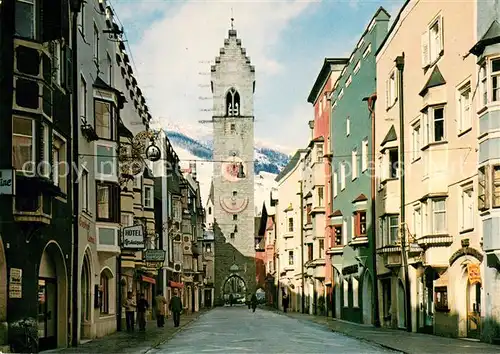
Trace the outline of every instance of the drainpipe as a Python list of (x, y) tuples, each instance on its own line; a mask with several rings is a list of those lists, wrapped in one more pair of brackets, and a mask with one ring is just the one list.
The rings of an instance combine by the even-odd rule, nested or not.
[(301, 296), (301, 309), (302, 313), (305, 313), (305, 285), (304, 262), (304, 247), (303, 212), (303, 184), (302, 180), (299, 181), (300, 187), (299, 195), (300, 197), (300, 228), (301, 250), (301, 281), (302, 285)]
[[(376, 213), (376, 205), (375, 201), (376, 189), (375, 173), (371, 173), (371, 209), (372, 231), (372, 252), (373, 290), (373, 311), (374, 315), (373, 324), (376, 327), (380, 327), (380, 317), (378, 297), (378, 285), (377, 264), (376, 241), (376, 227), (375, 227), (377, 218)], [(370, 96), (362, 99), (367, 102), (371, 120), (371, 157), (372, 167), (375, 167), (375, 153), (376, 155), (375, 146), (375, 103), (378, 95), (375, 93)]]
[[(73, 173), (73, 244), (72, 275), (72, 329), (71, 344), (74, 348), (78, 346), (78, 316), (79, 312), (78, 299), (78, 279), (79, 269), (78, 265), (79, 253), (79, 226), (78, 222), (79, 206), (79, 190), (78, 171), (72, 169)], [(81, 0), (70, 0), (72, 16), (71, 28), (72, 62), (72, 137), (73, 163), (77, 164), (79, 160), (79, 143), (78, 141), (79, 133), (78, 94), (78, 71), (77, 36), (78, 30), (77, 25), (78, 19), (78, 15), (81, 10)]]
[(399, 106), (399, 121), (400, 135), (399, 158), (399, 169), (400, 191), (400, 213), (401, 219), (400, 223), (401, 231), (401, 241), (402, 263), (404, 273), (405, 289), (406, 328), (408, 332), (412, 332), (411, 309), (411, 292), (408, 271), (408, 265), (406, 243), (406, 226), (405, 203), (405, 157), (404, 153), (405, 149), (404, 110), (404, 90), (403, 86), (404, 56), (404, 52), (402, 55), (398, 56), (395, 61), (398, 72), (398, 80), (399, 90), (398, 94)]

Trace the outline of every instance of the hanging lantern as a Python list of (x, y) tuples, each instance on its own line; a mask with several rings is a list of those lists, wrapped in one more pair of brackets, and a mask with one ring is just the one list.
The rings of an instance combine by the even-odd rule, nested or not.
[(151, 161), (154, 162), (159, 161), (161, 157), (161, 152), (158, 146), (156, 146), (153, 142), (146, 150), (146, 158)]
[(245, 178), (244, 168), (243, 167), (243, 163), (240, 162), (238, 168), (238, 172), (237, 177), (240, 178)]

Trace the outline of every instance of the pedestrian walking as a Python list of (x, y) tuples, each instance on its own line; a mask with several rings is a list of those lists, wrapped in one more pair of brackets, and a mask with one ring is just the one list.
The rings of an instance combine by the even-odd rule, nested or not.
[(139, 301), (137, 303), (137, 319), (140, 331), (145, 331), (146, 325), (146, 311), (149, 307), (149, 304), (145, 298), (145, 294), (141, 292)]
[(124, 303), (123, 306), (125, 309), (126, 319), (126, 323), (127, 331), (130, 332), (134, 331), (135, 321), (136, 302), (132, 291), (127, 292), (127, 298)]
[(155, 299), (156, 303), (156, 311), (157, 325), (160, 329), (160, 327), (164, 327), (165, 321), (165, 316), (166, 312), (165, 307), (167, 304), (167, 302), (160, 289), (158, 291), (157, 295)]
[(252, 308), (253, 312), (255, 312), (257, 305), (258, 301), (255, 292), (252, 296), (251, 300)]
[(283, 297), (282, 301), (283, 303), (283, 307), (285, 314), (287, 311), (288, 306), (289, 302), (289, 299), (287, 294), (284, 294)]
[(233, 301), (234, 299), (233, 294), (230, 294), (229, 297), (229, 301), (231, 308), (233, 305)]
[(174, 327), (179, 327), (180, 323), (180, 317), (182, 310), (183, 307), (182, 302), (179, 296), (178, 295), (178, 289), (174, 289), (174, 295), (171, 299), (169, 305), (169, 309), (172, 313), (173, 320), (174, 324)]

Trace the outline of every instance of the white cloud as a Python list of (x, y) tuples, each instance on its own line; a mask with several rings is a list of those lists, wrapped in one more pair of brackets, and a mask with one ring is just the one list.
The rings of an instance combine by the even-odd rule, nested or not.
[[(210, 63), (214, 60), (227, 37), (232, 11), (235, 19), (234, 24), (242, 43), (256, 68), (257, 83), (264, 86), (272, 76), (285, 70), (282, 63), (276, 60), (275, 56), (280, 44), (280, 37), (291, 21), (302, 14), (311, 7), (312, 1), (240, 1), (236, 2), (208, 1), (170, 2), (114, 0), (118, 16), (126, 25), (126, 29), (130, 34), (130, 21), (135, 21), (134, 28), (139, 27), (137, 21), (147, 19), (152, 21), (131, 47), (137, 70), (138, 80), (155, 118), (164, 119), (179, 125), (184, 123), (197, 124), (198, 120), (210, 120), (211, 99), (205, 99), (211, 96), (209, 85)], [(308, 105), (308, 115), (302, 115), (301, 125), (293, 125), (297, 131), (306, 123), (312, 109)]]

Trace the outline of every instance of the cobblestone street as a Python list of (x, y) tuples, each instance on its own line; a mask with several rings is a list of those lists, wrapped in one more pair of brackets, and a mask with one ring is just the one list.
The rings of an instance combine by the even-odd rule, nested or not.
[(212, 353), (325, 353), (329, 352), (344, 353), (390, 353), (390, 350), (336, 333), (316, 324), (302, 321), (269, 311), (259, 309), (254, 313), (246, 307), (241, 306), (217, 308), (205, 314), (197, 321), (186, 326), (169, 341), (149, 353), (197, 353), (201, 352)]

